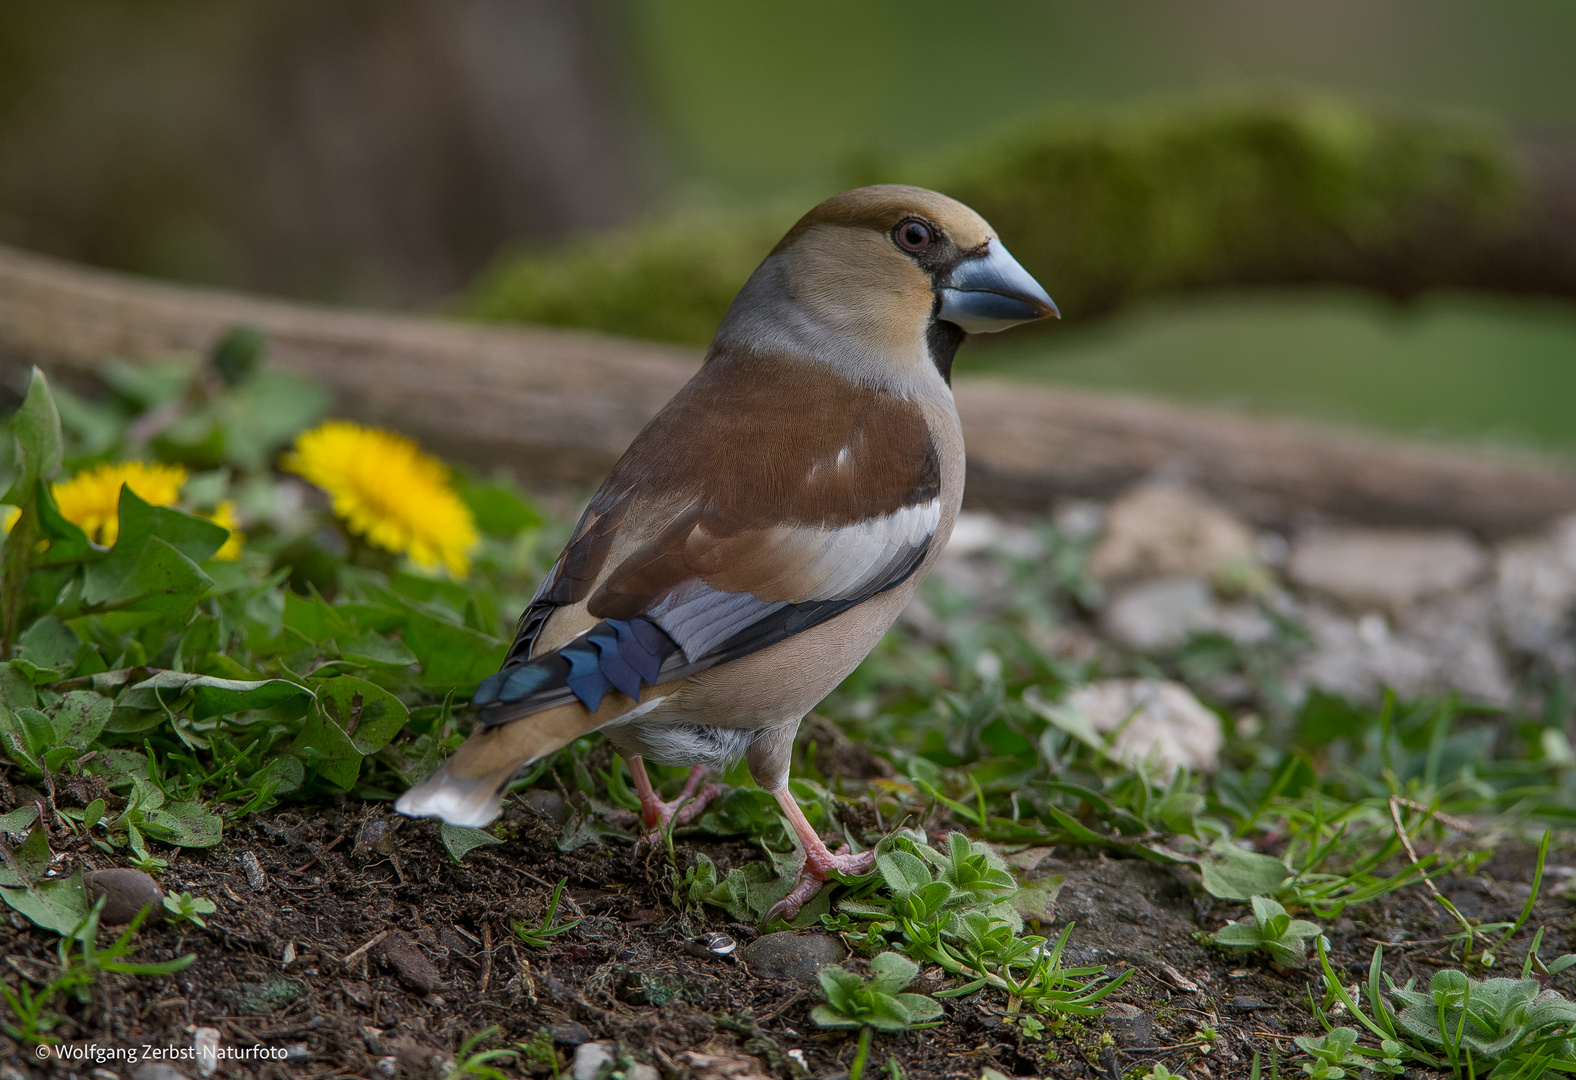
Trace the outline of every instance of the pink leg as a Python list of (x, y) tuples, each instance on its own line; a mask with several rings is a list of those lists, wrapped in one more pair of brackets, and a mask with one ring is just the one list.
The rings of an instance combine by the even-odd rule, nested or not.
[(772, 793), (802, 844), (806, 857), (799, 881), (793, 890), (768, 911), (764, 921), (768, 923), (778, 917), (791, 921), (803, 906), (818, 893), (832, 872), (850, 875), (861, 875), (869, 872), (874, 864), (874, 850), (851, 855), (846, 844), (833, 854), (809, 824), (786, 784)]
[(641, 756), (633, 756), (627, 759), (642, 807), (642, 820), (654, 838), (671, 824), (675, 827), (688, 824), (702, 813), (707, 805), (723, 793), (724, 787), (718, 783), (699, 787), (707, 772), (706, 766), (697, 766), (693, 768), (679, 797), (671, 802), (662, 801), (650, 781)]

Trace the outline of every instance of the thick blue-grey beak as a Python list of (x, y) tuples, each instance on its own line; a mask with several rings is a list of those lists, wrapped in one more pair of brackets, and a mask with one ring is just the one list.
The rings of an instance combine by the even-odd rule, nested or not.
[(954, 268), (941, 294), (941, 306), (937, 317), (955, 324), (968, 333), (991, 333), (1022, 323), (1060, 315), (1056, 305), (1036, 280), (1016, 261), (999, 241), (992, 238), (985, 254), (964, 259)]

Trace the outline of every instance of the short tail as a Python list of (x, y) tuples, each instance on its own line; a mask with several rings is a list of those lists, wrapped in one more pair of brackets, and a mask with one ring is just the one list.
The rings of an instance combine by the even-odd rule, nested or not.
[(624, 711), (608, 707), (593, 714), (575, 701), (509, 722), (476, 730), (446, 763), (395, 800), (395, 810), (410, 817), (438, 817), (451, 824), (482, 828), (498, 818), (508, 784), (521, 769), (609, 720), (600, 713)]

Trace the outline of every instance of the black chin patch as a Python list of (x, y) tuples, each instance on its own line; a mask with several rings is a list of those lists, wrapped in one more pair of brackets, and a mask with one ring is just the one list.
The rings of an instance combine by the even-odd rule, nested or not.
[(950, 386), (952, 367), (956, 353), (967, 335), (956, 324), (933, 317), (926, 332), (926, 342), (930, 357), (946, 383)]

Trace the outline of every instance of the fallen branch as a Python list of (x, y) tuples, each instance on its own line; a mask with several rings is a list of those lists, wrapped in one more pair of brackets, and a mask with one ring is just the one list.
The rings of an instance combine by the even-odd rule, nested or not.
[[(693, 350), (541, 328), (498, 328), (441, 319), (347, 311), (157, 283), (0, 248), (0, 363), (13, 367), (38, 361), (67, 382), (85, 383), (106, 355), (144, 362), (176, 350), (205, 351), (235, 324), (253, 324), (269, 334), (270, 363), (328, 384), (339, 415), (404, 430), (446, 457), (475, 466), (507, 466), (532, 485), (588, 485), (603, 475), (641, 427), (693, 373), (700, 359)], [(969, 503), (976, 507), (1040, 511), (1067, 496), (1107, 496), (1158, 471), (1179, 472), (1256, 523), (1284, 526), (1312, 513), (1374, 523), (1460, 526), (1491, 537), (1529, 530), (1576, 509), (1576, 472), (1535, 457), (1478, 453), (1379, 438), (1312, 424), (1274, 422), (1148, 401), (959, 377), (956, 390), (969, 448)]]

